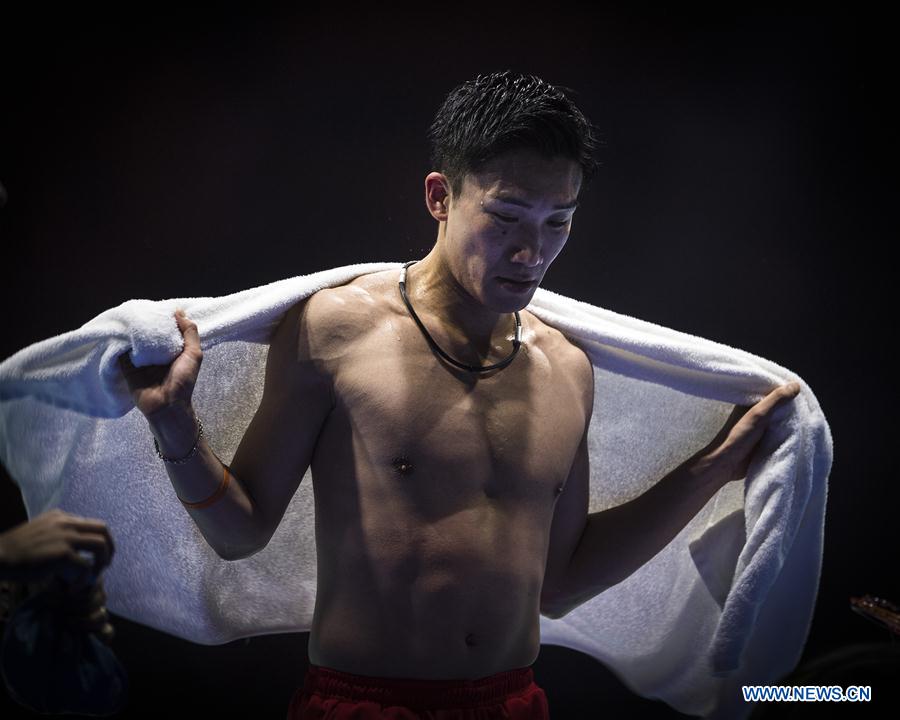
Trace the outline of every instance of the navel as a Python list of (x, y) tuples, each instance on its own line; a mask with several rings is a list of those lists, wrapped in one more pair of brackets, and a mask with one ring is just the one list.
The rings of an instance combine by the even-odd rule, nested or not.
[(401, 475), (407, 475), (411, 474), (413, 470), (413, 466), (410, 460), (404, 456), (398, 456), (391, 461), (395, 472)]
[(468, 633), (465, 638), (465, 642), (467, 646), (472, 646), (476, 645), (476, 639), (474, 634), (472, 633)]

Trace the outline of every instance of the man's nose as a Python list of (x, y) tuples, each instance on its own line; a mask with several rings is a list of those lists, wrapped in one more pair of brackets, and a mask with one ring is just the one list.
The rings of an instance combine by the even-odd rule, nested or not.
[(542, 244), (538, 233), (528, 231), (524, 231), (517, 239), (514, 251), (511, 258), (514, 263), (523, 265), (530, 268), (541, 265), (543, 261), (542, 254)]

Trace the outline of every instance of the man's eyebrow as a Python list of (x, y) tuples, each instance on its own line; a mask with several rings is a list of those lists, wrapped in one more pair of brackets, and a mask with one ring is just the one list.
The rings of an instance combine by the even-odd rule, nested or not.
[[(490, 196), (488, 198), (530, 209), (533, 207), (526, 202), (516, 197), (504, 194), (499, 194), (494, 196)], [(572, 202), (553, 206), (555, 210), (572, 209), (577, 208), (579, 202), (575, 201), (570, 201)]]

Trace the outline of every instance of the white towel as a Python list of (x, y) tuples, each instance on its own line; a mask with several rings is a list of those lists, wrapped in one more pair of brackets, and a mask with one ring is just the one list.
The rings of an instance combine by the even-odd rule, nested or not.
[[(812, 390), (793, 372), (751, 353), (584, 303), (539, 287), (527, 309), (584, 349), (595, 364), (595, 407), (589, 432), (591, 513), (618, 505), (643, 492), (714, 438), (735, 405), (754, 405), (778, 385), (798, 380), (802, 393), (776, 411), (743, 480), (726, 484), (665, 549), (630, 577), (558, 620), (540, 617), (542, 642), (574, 648), (602, 661), (636, 694), (664, 701), (681, 712), (712, 718), (744, 718), (752, 708), (741, 697), (740, 685), (773, 683), (797, 664), (808, 634), (820, 576), (827, 480), (832, 461), (831, 432)], [(176, 497), (143, 415), (134, 407), (116, 358), (130, 349), (135, 366), (169, 363), (182, 351), (182, 338), (172, 313), (181, 306), (198, 327), (204, 359), (193, 398), (212, 450), (228, 464), (261, 399), (269, 337), (283, 314), (300, 299), (324, 287), (343, 284), (360, 274), (401, 267), (399, 262), (355, 264), (282, 280), (222, 297), (129, 300), (98, 315), (78, 329), (29, 345), (0, 364), (0, 458), (21, 490), (29, 518), (55, 507), (107, 522), (118, 550), (104, 574), (109, 609), (122, 617), (197, 643), (222, 644), (245, 636), (310, 630), (316, 590), (313, 483), (305, 477), (268, 547), (252, 557), (230, 563), (217, 557)]]

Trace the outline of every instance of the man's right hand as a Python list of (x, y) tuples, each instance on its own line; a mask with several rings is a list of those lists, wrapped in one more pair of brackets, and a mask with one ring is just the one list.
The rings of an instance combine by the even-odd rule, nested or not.
[(176, 405), (190, 407), (193, 390), (197, 380), (203, 356), (196, 324), (187, 318), (183, 311), (179, 309), (175, 314), (176, 323), (184, 338), (184, 350), (170, 364), (135, 367), (131, 361), (128, 353), (121, 354), (118, 359), (135, 405), (148, 419), (158, 413)]

